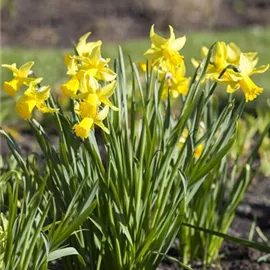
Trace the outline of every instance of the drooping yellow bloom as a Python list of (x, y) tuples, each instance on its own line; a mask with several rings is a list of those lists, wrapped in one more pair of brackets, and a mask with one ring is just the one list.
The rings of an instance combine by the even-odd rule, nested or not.
[[(206, 79), (216, 80), (223, 83), (227, 85), (227, 92), (231, 93), (235, 91), (240, 88), (242, 89), (245, 95), (246, 102), (254, 100), (263, 90), (263, 88), (259, 87), (252, 81), (250, 77), (252, 74), (265, 72), (268, 69), (269, 65), (262, 66), (256, 69), (256, 65), (258, 61), (257, 53), (255, 52), (241, 53), (240, 48), (236, 44), (232, 43), (227, 44), (224, 42), (217, 42), (215, 51), (212, 57), (206, 73)], [(233, 70), (232, 68), (226, 70), (224, 74), (220, 77), (224, 69), (230, 65), (236, 66)], [(205, 47), (201, 55), (205, 57), (208, 51)], [(193, 59), (192, 62), (196, 68), (199, 64), (199, 62)]]
[(114, 110), (118, 110), (109, 99), (112, 95), (116, 87), (116, 73), (109, 68), (110, 59), (104, 59), (101, 55), (101, 47), (102, 43), (101, 41), (91, 42), (86, 42), (91, 33), (89, 32), (81, 37), (76, 47), (75, 46), (76, 53), (73, 55), (70, 54), (65, 56), (65, 61), (67, 68), (67, 74), (71, 76), (70, 80), (61, 86), (61, 89), (64, 94), (74, 99), (80, 99), (80, 102), (77, 102), (74, 110), (76, 114), (80, 116), (81, 121), (73, 126), (76, 135), (82, 138), (87, 138), (89, 134), (90, 129), (97, 125), (101, 127), (105, 132), (109, 133), (109, 131), (102, 122), (106, 118), (110, 108)]
[(109, 106), (112, 109), (117, 111), (118, 109), (119, 108), (115, 107), (109, 99), (113, 94), (116, 87), (116, 82), (115, 80), (101, 88), (97, 81), (97, 80), (88, 74), (84, 74), (84, 76), (82, 80), (81, 81), (80, 89), (82, 93), (74, 97), (76, 98), (85, 99), (86, 101), (94, 95), (96, 95), (99, 102)]
[(255, 59), (252, 59), (249, 54), (240, 53), (239, 70), (239, 72), (235, 72), (234, 70), (227, 70), (225, 74), (217, 81), (227, 84), (227, 93), (231, 93), (239, 89), (240, 88), (242, 89), (245, 95), (246, 102), (254, 100), (263, 90), (263, 88), (259, 87), (251, 80), (250, 76), (254, 74), (263, 73), (269, 68), (269, 65), (265, 65), (258, 68), (255, 68)]
[(176, 66), (177, 66), (181, 65), (183, 61), (183, 57), (179, 52), (183, 47), (184, 46), (186, 41), (186, 37), (184, 36), (176, 39), (175, 36), (172, 26), (169, 26), (170, 31), (170, 35), (169, 39), (166, 39), (156, 34), (154, 30), (154, 26), (153, 24), (150, 30), (150, 38), (152, 43), (150, 49), (146, 51), (144, 55), (151, 61), (153, 61), (153, 64), (158, 66), (161, 62), (163, 60), (165, 60)]
[(70, 97), (74, 97), (77, 93), (79, 89), (79, 84), (80, 84), (78, 79), (77, 76), (72, 76), (70, 80), (66, 83), (62, 85), (61, 84), (61, 89), (64, 94)]
[(43, 78), (39, 78), (29, 77), (31, 73), (31, 69), (34, 64), (34, 62), (27, 62), (27, 63), (23, 65), (19, 68), (17, 68), (15, 62), (11, 65), (3, 64), (2, 67), (6, 67), (7, 68), (13, 72), (13, 76), (14, 78), (10, 81), (8, 81), (4, 82), (3, 88), (6, 92), (12, 96), (15, 96), (23, 84), (29, 86), (31, 82), (33, 84), (37, 84), (41, 82)]
[(185, 66), (183, 61), (183, 64), (179, 67), (175, 68), (173, 66), (167, 69), (162, 64), (163, 69), (161, 69), (161, 79), (163, 79), (165, 75), (166, 76), (166, 80), (164, 84), (162, 95), (162, 99), (166, 99), (168, 96), (168, 92), (172, 98), (176, 98), (180, 95), (178, 94), (186, 95), (188, 91), (189, 87), (190, 78), (185, 77)]
[(45, 113), (51, 113), (56, 112), (59, 110), (48, 107), (45, 101), (49, 98), (50, 94), (50, 86), (44, 86), (38, 89), (36, 86), (31, 84), (29, 88), (25, 91), (24, 95), (20, 98), (19, 99), (16, 104), (16, 110), (20, 117), (26, 120), (28, 120), (31, 118), (32, 114), (34, 108), (37, 107), (40, 112)]
[(107, 116), (109, 111), (109, 107), (107, 106), (106, 106), (101, 110), (98, 109), (98, 101), (97, 96), (93, 95), (86, 101), (82, 102), (78, 104), (76, 111), (76, 113), (82, 117), (82, 119), (80, 123), (74, 125), (73, 128), (75, 132), (76, 135), (82, 138), (88, 138), (90, 129), (94, 127), (94, 124), (97, 125), (107, 133), (109, 134), (109, 130), (106, 128), (102, 122)]
[[(189, 133), (187, 128), (185, 128), (184, 131), (183, 131), (178, 143), (178, 148), (181, 149), (186, 141), (186, 140), (188, 137)], [(201, 155), (203, 151), (204, 147), (204, 146), (201, 142), (195, 149), (193, 154), (196, 159), (198, 159)], [(202, 123), (200, 123), (200, 129), (202, 129), (202, 124), (204, 127), (204, 124)]]
[(75, 124), (73, 127), (73, 128), (75, 132), (76, 136), (83, 138), (87, 138), (89, 136), (89, 132), (92, 127), (94, 123), (93, 119), (89, 117), (86, 117), (82, 119), (82, 120), (79, 124)]

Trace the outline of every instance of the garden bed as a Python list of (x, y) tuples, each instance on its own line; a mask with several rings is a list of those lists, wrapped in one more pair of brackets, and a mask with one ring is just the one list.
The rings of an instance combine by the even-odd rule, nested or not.
[[(248, 239), (252, 225), (255, 219), (257, 221), (257, 225), (268, 239), (270, 238), (270, 221), (269, 217), (270, 207), (270, 202), (269, 198), (270, 190), (270, 178), (266, 178), (261, 176), (253, 180), (245, 197), (242, 203), (238, 208), (236, 216), (228, 233), (234, 236)], [(211, 267), (206, 269), (212, 270), (216, 269), (233, 270), (243, 269), (244, 270), (266, 270), (270, 269), (270, 262), (258, 262), (258, 259), (264, 255), (265, 253), (229, 242), (225, 241), (221, 252), (221, 260), (220, 262), (221, 266)], [(168, 261), (164, 261), (164, 263), (159, 266), (158, 270), (173, 270), (180, 269), (175, 263), (171, 263)], [(199, 261), (192, 265), (193, 269), (199, 270), (204, 269)], [(170, 255), (177, 258), (177, 250), (170, 250)], [(261, 241), (257, 235), (253, 240)]]

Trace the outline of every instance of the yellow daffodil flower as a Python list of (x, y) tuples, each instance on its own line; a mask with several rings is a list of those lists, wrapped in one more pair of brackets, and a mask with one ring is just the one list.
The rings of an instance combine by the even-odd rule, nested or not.
[[(178, 148), (181, 149), (186, 141), (186, 140), (188, 137), (189, 133), (187, 128), (185, 128), (184, 131), (183, 131), (178, 143)], [(195, 149), (193, 154), (196, 159), (198, 159), (201, 155), (204, 149), (204, 146), (201, 142)], [(200, 130), (203, 130), (204, 125), (205, 124), (201, 122), (200, 125)]]
[(68, 70), (67, 73), (69, 75), (73, 76), (77, 74), (78, 70), (78, 62), (73, 56), (69, 54), (65, 54), (64, 59), (66, 65)]
[(77, 59), (81, 61), (80, 71), (84, 73), (86, 73), (98, 80), (106, 81), (106, 82), (115, 80), (116, 76), (116, 75), (108, 66), (109, 61), (110, 63), (110, 59), (105, 59), (101, 57), (101, 55), (100, 46), (95, 46), (89, 56), (87, 57), (77, 57)]
[(116, 111), (119, 109), (113, 105), (109, 99), (112, 95), (113, 94), (116, 87), (116, 81), (114, 81), (108, 84), (101, 88), (96, 79), (95, 79), (91, 76), (87, 74), (83, 74), (85, 75), (81, 81), (81, 85), (80, 89), (82, 93), (74, 97), (76, 98), (85, 99), (86, 101), (94, 95), (96, 95), (99, 102), (109, 106), (112, 109)]
[(39, 84), (42, 80), (42, 78), (31, 78), (27, 77), (31, 74), (31, 69), (34, 64), (34, 62), (29, 62), (19, 67), (21, 68), (17, 68), (15, 62), (11, 65), (4, 64), (1, 66), (7, 68), (13, 72), (13, 76), (14, 78), (10, 81), (5, 81), (3, 87), (4, 91), (11, 95), (11, 96), (15, 96), (23, 84), (29, 86), (30, 83), (35, 84)]
[(76, 47), (76, 50), (79, 56), (86, 56), (86, 57), (90, 55), (92, 51), (95, 47), (100, 47), (102, 43), (100, 40), (95, 42), (86, 42), (88, 37), (91, 35), (91, 32), (89, 32), (80, 37), (80, 38), (78, 43)]
[(70, 97), (72, 97), (76, 96), (77, 92), (78, 92), (80, 83), (77, 77), (78, 76), (72, 76), (70, 80), (66, 83), (62, 85), (61, 84), (61, 89), (64, 94)]
[(169, 39), (166, 39), (156, 34), (154, 30), (154, 26), (153, 24), (150, 30), (150, 38), (152, 43), (150, 49), (146, 51), (144, 55), (151, 61), (153, 61), (153, 64), (158, 66), (161, 62), (162, 60), (166, 60), (170, 62), (172, 64), (176, 66), (178, 66), (182, 64), (183, 60), (183, 56), (179, 54), (179, 52), (183, 47), (184, 46), (186, 41), (186, 37), (184, 36), (176, 39), (175, 36), (172, 26), (169, 26), (170, 31), (170, 35)]
[(100, 112), (97, 108), (97, 104), (98, 100), (94, 97), (96, 96), (94, 94), (91, 99), (92, 100), (89, 99), (86, 103), (85, 101), (77, 105), (76, 113), (82, 117), (82, 119), (79, 123), (74, 125), (73, 128), (77, 136), (83, 138), (88, 138), (90, 129), (94, 127), (94, 124), (99, 126), (105, 132), (109, 134), (109, 132), (108, 128), (106, 128), (102, 122), (107, 116), (109, 111), (109, 107), (105, 106)]
[(28, 120), (31, 118), (32, 114), (34, 108), (37, 107), (40, 112), (45, 113), (52, 113), (58, 111), (58, 109), (54, 109), (47, 106), (45, 102), (49, 97), (50, 93), (50, 86), (44, 86), (38, 89), (37, 88), (36, 86), (31, 84), (29, 88), (25, 91), (24, 95), (17, 101), (16, 106), (16, 110), (20, 117), (26, 120)]
[(166, 76), (166, 80), (164, 84), (162, 95), (162, 99), (166, 99), (168, 96), (168, 92), (172, 98), (176, 98), (180, 95), (178, 94), (186, 95), (188, 91), (189, 87), (190, 78), (185, 77), (185, 68), (184, 61), (181, 66), (176, 68), (170, 65), (166, 67), (166, 64), (161, 66), (160, 77), (162, 81), (165, 75)]
[(239, 71), (241, 72), (236, 72), (232, 70), (227, 70), (227, 72), (218, 81), (222, 82), (228, 85), (227, 88), (227, 93), (231, 93), (239, 89), (240, 88), (242, 89), (245, 95), (246, 102), (254, 100), (263, 90), (263, 88), (259, 87), (251, 80), (250, 76), (254, 74), (263, 73), (269, 68), (269, 65), (264, 65), (258, 68), (255, 68), (254, 64), (254, 60), (255, 58), (250, 57), (250, 54), (246, 54), (242, 53), (240, 54)]

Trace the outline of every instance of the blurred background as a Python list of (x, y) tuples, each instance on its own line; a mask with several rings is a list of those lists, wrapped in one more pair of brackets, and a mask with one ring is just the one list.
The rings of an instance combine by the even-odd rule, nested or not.
[[(200, 48), (204, 45), (209, 46), (216, 41), (235, 42), (244, 51), (258, 51), (260, 59), (259, 65), (270, 63), (270, 0), (135, 0), (97, 0), (1, 0), (1, 16), (2, 48), (1, 52), (2, 62), (10, 64), (15, 62), (19, 65), (31, 60), (35, 61), (34, 69), (38, 76), (44, 77), (44, 84), (51, 84), (54, 91), (59, 91), (60, 84), (68, 80), (63, 59), (63, 54), (72, 50), (72, 46), (83, 33), (92, 31), (91, 40), (101, 39), (103, 43), (103, 56), (113, 58), (117, 55), (117, 44), (121, 45), (126, 56), (131, 55), (134, 62), (143, 60), (143, 53), (149, 47), (150, 43), (148, 38), (150, 26), (154, 23), (158, 32), (168, 36), (168, 24), (172, 25), (177, 32), (177, 36), (187, 35), (187, 42), (182, 52), (185, 56), (188, 76), (192, 74), (194, 70), (190, 61), (191, 57), (200, 58)], [(248, 104), (251, 110), (259, 105), (269, 109), (265, 102), (270, 95), (270, 79), (269, 71), (261, 75), (254, 77), (254, 81), (265, 89), (263, 94), (253, 102)], [(2, 68), (1, 75), (2, 82), (11, 78), (11, 72)], [(8, 102), (2, 102), (2, 108), (7, 107), (6, 113), (1, 113), (2, 120), (10, 115)]]
[(181, 32), (186, 33), (190, 31), (206, 29), (210, 30), (215, 29), (223, 30), (222, 29), (247, 27), (252, 26), (264, 26), (270, 23), (270, 0), (135, 0), (137, 1), (129, 0), (78, 0), (74, 1), (70, 0), (25, 0), (21, 1), (15, 0), (2, 0), (2, 41), (4, 45), (27, 46), (39, 46), (70, 47), (71, 40), (75, 40), (84, 33), (90, 31), (93, 33), (93, 38), (109, 41), (115, 41), (139, 38), (147, 36), (150, 25), (154, 23), (161, 32), (167, 30), (168, 23)]

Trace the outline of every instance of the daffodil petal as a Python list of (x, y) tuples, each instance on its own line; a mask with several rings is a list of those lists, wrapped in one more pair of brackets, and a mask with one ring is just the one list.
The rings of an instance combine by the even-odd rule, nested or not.
[(227, 86), (226, 91), (228, 93), (232, 93), (239, 89), (240, 87), (239, 83), (234, 83), (236, 84), (231, 83)]
[(253, 66), (252, 62), (246, 54), (242, 53), (240, 55), (240, 64), (239, 68), (241, 73), (244, 77), (251, 75), (250, 74), (253, 70)]
[(99, 97), (107, 97), (107, 98), (111, 97), (114, 92), (116, 85), (116, 81), (114, 81), (110, 83), (101, 88), (98, 92)]
[(28, 62), (23, 65), (19, 68), (19, 76), (22, 77), (27, 77), (29, 72), (34, 64), (34, 63), (35, 62), (31, 61), (29, 62)]
[(42, 103), (37, 103), (37, 107), (40, 112), (45, 113), (54, 113), (60, 110), (58, 109), (52, 108), (48, 106), (47, 105), (45, 102), (40, 102)]
[(16, 64), (15, 63), (11, 64), (13, 65), (3, 64), (1, 66), (6, 68), (12, 71), (13, 72), (13, 76), (18, 76), (19, 72), (20, 71), (16, 68)]
[(97, 46), (93, 48), (89, 57), (91, 60), (91, 61), (96, 62), (98, 62), (101, 58), (101, 53), (100, 46)]
[(109, 110), (109, 106), (106, 105), (97, 115), (96, 118), (97, 121), (102, 121), (107, 117)]
[(172, 49), (176, 51), (177, 51), (181, 50), (184, 46), (186, 42), (186, 37), (184, 36), (179, 38), (178, 38), (174, 41), (173, 42), (171, 46)]
[(17, 101), (16, 106), (16, 110), (20, 117), (24, 119), (25, 120), (29, 120), (31, 118), (33, 109), (34, 109), (36, 105), (36, 101), (34, 99), (30, 99), (24, 96)]
[(169, 42), (171, 42), (171, 45), (174, 41), (175, 43), (175, 35), (173, 27), (170, 25), (169, 26), (170, 33)]
[(108, 134), (110, 134), (109, 129), (106, 127), (105, 126), (101, 121), (95, 121), (95, 124), (101, 128), (102, 130)]
[(16, 94), (19, 90), (22, 85), (22, 82), (21, 81), (16, 79), (11, 79), (13, 80), (4, 82), (3, 86), (3, 90), (6, 92), (11, 96), (15, 96)]
[(263, 73), (267, 71), (269, 67), (269, 63), (268, 65), (264, 65), (254, 69), (253, 70), (250, 74), (250, 75), (254, 74), (258, 74)]
[(150, 37), (151, 41), (154, 45), (154, 46), (158, 47), (164, 44), (165, 42), (166, 44), (166, 39), (165, 39), (162, 37), (156, 34), (154, 30), (154, 25), (152, 25), (150, 31)]
[(107, 68), (103, 68), (102, 71), (101, 69), (97, 77), (97, 78), (101, 80), (106, 81), (106, 82), (115, 80), (116, 76), (116, 72), (115, 74), (111, 69)]
[(49, 86), (44, 86), (40, 87), (40, 88), (36, 90), (36, 99), (39, 101), (44, 101), (48, 99), (50, 95), (50, 91), (51, 87)]
[(194, 67), (197, 68), (200, 64), (200, 62), (194, 58), (191, 58), (191, 62)]
[(240, 54), (241, 52), (240, 48), (234, 43), (233, 44), (232, 42), (227, 45), (227, 61), (230, 63), (237, 65), (239, 65)]
[(91, 35), (91, 32), (88, 32), (86, 33), (82, 36), (80, 38), (78, 43), (76, 47), (76, 49), (79, 55), (83, 55), (82, 54), (85, 49), (86, 42), (87, 38)]
[(203, 58), (206, 57), (209, 51), (209, 49), (205, 46), (204, 45), (201, 49), (201, 55)]
[(100, 100), (103, 104), (108, 105), (111, 109), (115, 111), (119, 111), (119, 108), (118, 108), (112, 104), (112, 103), (108, 98), (104, 97), (102, 98), (100, 98)]

